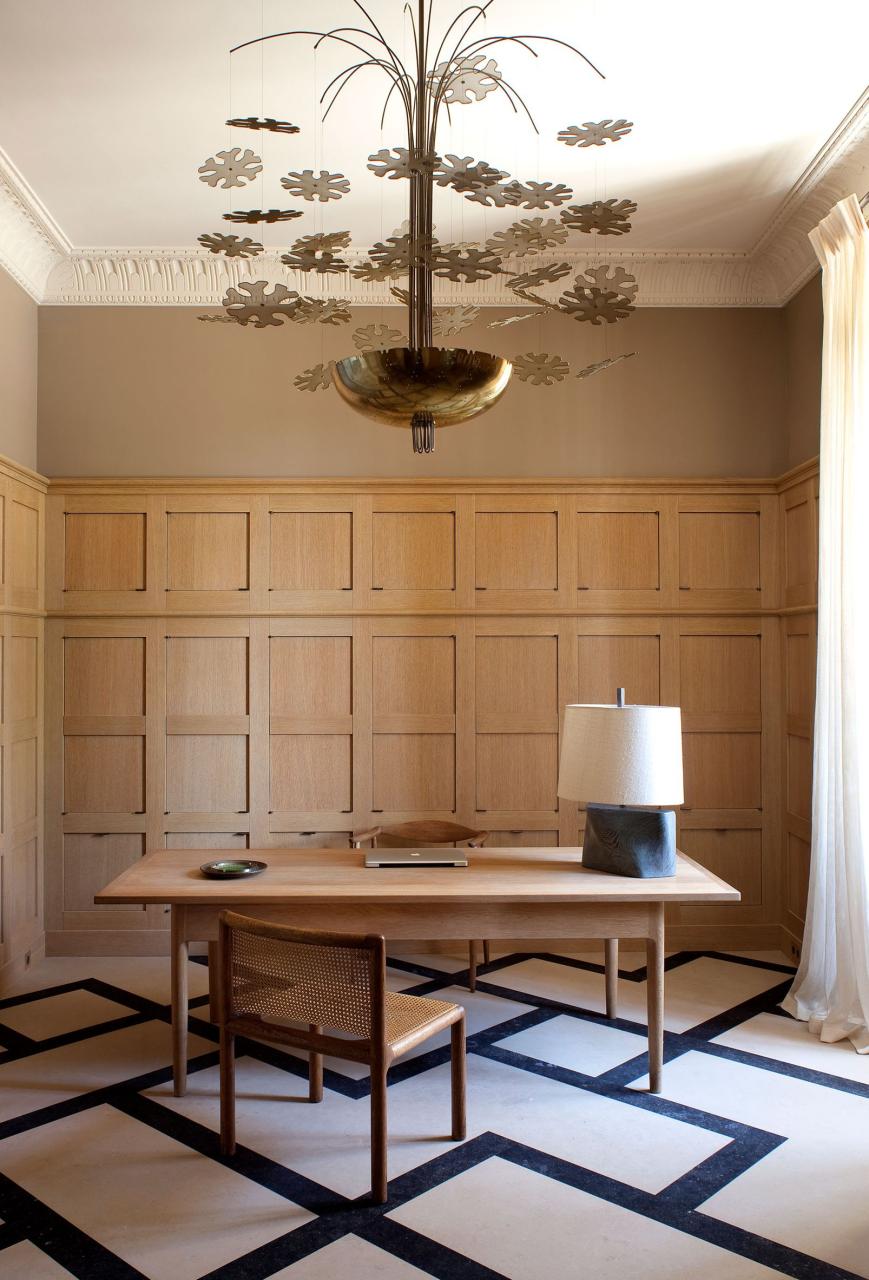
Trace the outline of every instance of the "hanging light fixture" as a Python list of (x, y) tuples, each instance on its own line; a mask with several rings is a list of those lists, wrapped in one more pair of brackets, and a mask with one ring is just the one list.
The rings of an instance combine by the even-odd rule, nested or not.
[[(535, 41), (563, 46), (601, 74), (578, 48), (550, 36), (470, 36), (493, 2), (464, 8), (446, 29), (431, 59), (433, 0), (417, 0), (415, 19), (408, 3), (413, 29), (413, 61), (407, 66), (359, 0), (351, 0), (366, 25), (329, 30), (279, 32), (248, 41), (231, 51), (291, 36), (308, 36), (349, 46), (362, 56), (334, 77), (320, 98), (324, 120), (359, 70), (373, 67), (390, 81), (381, 121), (394, 94), (403, 108), (408, 146), (380, 150), (367, 158), (374, 176), (409, 182), (409, 215), (406, 228), (369, 249), (365, 258), (352, 265), (340, 256), (350, 243), (349, 231), (302, 236), (280, 260), (295, 271), (391, 283), (391, 292), (408, 307), (408, 346), (391, 345), (399, 335), (383, 326), (369, 326), (353, 334), (358, 352), (302, 372), (294, 381), (300, 391), (335, 389), (359, 413), (387, 425), (410, 427), (415, 452), (428, 453), (434, 448), (435, 428), (468, 421), (492, 407), (504, 393), (513, 374), (532, 385), (550, 386), (570, 376), (570, 365), (557, 355), (525, 353), (511, 359), (482, 351), (432, 345), (435, 326), (442, 337), (457, 333), (477, 319), (478, 308), (454, 306), (435, 312), (432, 283), (440, 277), (462, 286), (506, 274), (508, 287), (527, 311), (490, 323), (492, 328), (510, 325), (534, 314), (559, 314), (596, 325), (620, 321), (634, 310), (638, 283), (624, 268), (604, 263), (579, 274), (557, 300), (538, 291), (570, 274), (571, 263), (551, 260), (529, 271), (517, 271), (509, 259), (556, 252), (572, 231), (601, 237), (628, 234), (636, 204), (625, 198), (571, 205), (573, 191), (562, 183), (517, 180), (486, 161), (437, 152), (437, 129), (442, 110), (475, 103), (498, 91), (537, 128), (527, 105), (489, 54), (494, 47), (509, 42), (532, 52)], [(227, 319), (261, 328), (290, 323), (346, 324), (352, 317), (347, 300), (304, 295), (281, 284), (239, 279), (223, 299)], [(522, 217), (480, 245), (439, 244), (433, 229), (433, 195), (435, 184), (480, 205), (542, 211), (540, 216)], [(200, 181), (225, 190), (247, 186), (263, 169), (261, 158), (248, 148), (235, 147), (212, 155), (199, 169)], [(296, 199), (326, 203), (346, 197), (351, 185), (342, 173), (310, 169), (292, 170), (280, 183)], [(566, 145), (585, 149), (619, 141), (633, 129), (631, 121), (608, 119), (562, 128), (557, 138)], [(263, 252), (261, 243), (210, 232), (199, 239), (209, 251), (244, 260)], [(250, 223), (288, 221), (303, 215), (297, 209), (230, 211), (227, 221)], [(232, 127), (295, 134), (298, 126), (273, 118), (248, 116), (226, 121)], [(634, 353), (625, 353), (582, 368), (576, 376), (584, 378)], [(541, 216), (554, 208), (559, 216)]]

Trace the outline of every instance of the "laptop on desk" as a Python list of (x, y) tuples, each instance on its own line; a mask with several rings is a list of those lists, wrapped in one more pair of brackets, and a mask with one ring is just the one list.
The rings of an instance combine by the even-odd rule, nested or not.
[(435, 848), (393, 848), (373, 849), (366, 852), (364, 862), (365, 867), (370, 868), (415, 866), (440, 867), (468, 867), (467, 850), (448, 847)]

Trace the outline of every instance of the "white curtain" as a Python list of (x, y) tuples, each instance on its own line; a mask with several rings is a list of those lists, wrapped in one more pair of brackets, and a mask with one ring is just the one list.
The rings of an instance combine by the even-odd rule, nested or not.
[(855, 195), (841, 201), (809, 236), (823, 269), (824, 325), (821, 412), (818, 629), (811, 862), (807, 919), (802, 961), (784, 1007), (827, 1042), (850, 1038), (859, 1052), (869, 1054), (869, 230)]

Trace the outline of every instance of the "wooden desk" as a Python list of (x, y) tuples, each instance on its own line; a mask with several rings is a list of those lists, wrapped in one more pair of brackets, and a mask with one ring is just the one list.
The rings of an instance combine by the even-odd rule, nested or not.
[(661, 879), (631, 879), (583, 869), (579, 848), (523, 849), (487, 848), (472, 852), (468, 868), (365, 868), (358, 850), (250, 850), (248, 855), (270, 864), (258, 877), (224, 882), (206, 879), (197, 870), (204, 861), (238, 857), (237, 851), (162, 850), (151, 853), (125, 871), (95, 897), (97, 904), (170, 904), (171, 910), (172, 1013), (175, 1094), (182, 1097), (186, 1090), (188, 998), (187, 985), (188, 943), (217, 941), (219, 913), (230, 907), (260, 918), (309, 928), (361, 933), (382, 933), (389, 941), (542, 938), (561, 940), (636, 938), (646, 939), (650, 1088), (660, 1093), (663, 1055), (664, 912), (665, 903), (739, 901), (739, 892), (684, 855), (679, 855), (676, 875)]

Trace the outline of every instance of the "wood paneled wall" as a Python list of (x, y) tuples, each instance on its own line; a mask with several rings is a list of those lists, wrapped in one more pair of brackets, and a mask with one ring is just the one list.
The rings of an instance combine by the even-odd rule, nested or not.
[(781, 936), (784, 715), (781, 564), (790, 511), (775, 482), (410, 482), (102, 481), (56, 482), (47, 501), (47, 724), (48, 938), (54, 952), (156, 952), (166, 946), (163, 911), (93, 906), (93, 892), (149, 847), (260, 847), (343, 844), (351, 830), (425, 814), (487, 827), (499, 844), (574, 845), (581, 839), (582, 812), (556, 797), (559, 719), (566, 701), (611, 701), (619, 684), (631, 700), (682, 705), (685, 735), (686, 804), (680, 815), (680, 846), (742, 889), (740, 905), (681, 908), (673, 921), (679, 946), (777, 946)]
[(811, 847), (813, 728), (817, 632), (818, 524), (818, 472), (815, 464), (795, 470), (783, 485), (780, 499), (781, 554), (783, 589), (782, 646), (783, 731), (782, 808), (782, 920), (786, 934), (785, 946), (794, 952), (798, 951), (804, 928)]
[(43, 591), (45, 482), (25, 469), (0, 459), (0, 666), (0, 752), (3, 756), (0, 771), (0, 972), (18, 966), (41, 950), (43, 943), (43, 738)]

